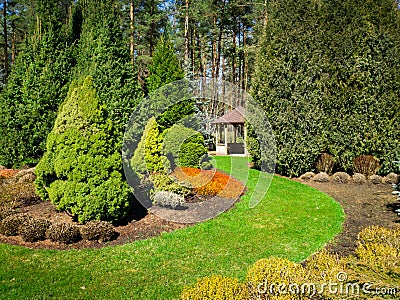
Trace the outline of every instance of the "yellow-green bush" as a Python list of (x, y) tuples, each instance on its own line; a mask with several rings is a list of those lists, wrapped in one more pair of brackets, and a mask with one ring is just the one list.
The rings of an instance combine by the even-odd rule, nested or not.
[(184, 289), (180, 296), (180, 300), (204, 300), (208, 299), (219, 300), (245, 300), (249, 299), (249, 296), (247, 288), (245, 284), (241, 284), (237, 279), (233, 278), (218, 276), (214, 276), (206, 277), (199, 279), (195, 285)]
[[(271, 257), (272, 258), (262, 259), (256, 262), (248, 271), (247, 276), (247, 280), (250, 293), (253, 299), (304, 299), (300, 293), (292, 292), (289, 289), (291, 284), (294, 284), (298, 286), (305, 282), (307, 274), (304, 268), (299, 264), (292, 262), (285, 258)], [(288, 293), (284, 294), (280, 292), (279, 286), (284, 284), (287, 288)]]
[(378, 267), (391, 272), (394, 272), (400, 275), (400, 228), (391, 229), (375, 226), (371, 226), (366, 228), (359, 233), (357, 245), (356, 254), (360, 261), (369, 265)]

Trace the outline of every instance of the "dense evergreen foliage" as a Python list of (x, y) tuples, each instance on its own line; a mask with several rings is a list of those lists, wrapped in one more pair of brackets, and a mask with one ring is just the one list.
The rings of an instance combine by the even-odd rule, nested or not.
[(337, 168), (348, 171), (352, 169), (352, 162), (357, 155), (368, 154), (376, 156), (381, 162), (380, 173), (387, 173), (393, 169), (392, 161), (400, 157), (398, 136), (399, 128), (397, 124), (400, 117), (397, 107), (400, 96), (400, 38), (398, 9), (392, 0), (374, 1), (291, 1), (268, 2), (268, 19), (261, 39), (253, 85), (253, 95), (263, 107), (269, 118), (276, 136), (277, 148), (277, 171), (281, 174), (294, 176), (314, 169), (314, 165), (319, 154), (326, 151), (334, 156)]
[(86, 222), (92, 220), (103, 220), (118, 221), (125, 217), (128, 212), (133, 200), (130, 188), (124, 180), (120, 151), (118, 147), (119, 139), (115, 134), (115, 127), (112, 121), (107, 117), (108, 113), (97, 96), (92, 79), (88, 77), (73, 83), (66, 99), (61, 107), (53, 129), (47, 139), (45, 155), (40, 161), (36, 168), (37, 178), (35, 182), (39, 195), (44, 199), (50, 199), (58, 209), (68, 211), (81, 222)]
[(58, 107), (66, 95), (72, 62), (69, 51), (66, 47), (67, 37), (63, 32), (64, 26), (58, 18), (61, 13), (56, 9), (50, 12), (48, 7), (41, 7), (38, 3), (37, 12), (37, 21), (14, 65), (6, 86), (0, 98), (0, 138), (0, 165), (11, 166), (36, 163), (42, 155), (45, 147), (45, 140), (52, 127)]

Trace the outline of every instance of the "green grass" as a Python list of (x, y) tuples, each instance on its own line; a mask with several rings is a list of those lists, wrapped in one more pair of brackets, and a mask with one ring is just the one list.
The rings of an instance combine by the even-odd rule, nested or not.
[[(274, 177), (267, 194), (258, 206), (252, 209), (248, 208), (248, 201), (260, 175), (259, 171), (251, 170), (247, 184), (248, 191), (239, 204), (234, 208), (214, 219), (175, 232), (163, 234), (159, 237), (123, 245), (95, 250), (72, 250), (68, 251), (32, 250), (21, 247), (0, 244), (0, 299), (172, 299), (176, 299), (185, 285), (194, 283), (198, 277), (219, 274), (244, 279), (249, 266), (259, 259), (270, 256), (282, 256), (294, 261), (301, 261), (321, 247), (342, 229), (343, 210), (333, 199), (318, 191), (307, 186), (278, 177)], [(230, 165), (229, 158), (217, 157), (218, 168), (229, 173)], [(243, 172), (247, 172), (245, 158), (235, 158), (234, 162)]]

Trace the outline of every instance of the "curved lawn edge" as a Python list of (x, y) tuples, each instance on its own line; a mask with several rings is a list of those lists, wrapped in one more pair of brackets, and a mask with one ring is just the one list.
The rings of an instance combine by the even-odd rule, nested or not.
[[(214, 219), (183, 229), (154, 238), (124, 245), (99, 249), (58, 251), (52, 250), (32, 250), (16, 246), (0, 245), (0, 295), (7, 299), (36, 298), (74, 299), (78, 298), (145, 299), (176, 299), (185, 285), (194, 283), (197, 278), (217, 274), (244, 279), (248, 268), (258, 259), (273, 256), (285, 257), (298, 262), (304, 259), (319, 249), (340, 232), (344, 216), (343, 209), (334, 199), (317, 190), (305, 185), (275, 176), (265, 198), (256, 208), (248, 209), (248, 198), (253, 187), (252, 181), (248, 181), (248, 191), (234, 208)], [(250, 170), (250, 178), (258, 178), (258, 171)], [(223, 162), (225, 158), (217, 158), (218, 162)]]

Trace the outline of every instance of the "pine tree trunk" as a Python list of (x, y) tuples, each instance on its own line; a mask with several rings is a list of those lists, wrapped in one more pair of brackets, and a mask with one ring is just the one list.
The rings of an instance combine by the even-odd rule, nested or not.
[(130, 48), (131, 62), (133, 69), (135, 66), (135, 59), (134, 55), (135, 49), (135, 41), (134, 37), (135, 23), (135, 10), (134, 1), (132, 0), (130, 2)]
[(189, 0), (186, 0), (185, 3), (185, 8), (186, 12), (185, 16), (184, 33), (185, 46), (184, 59), (184, 64), (185, 72), (187, 72), (188, 65), (189, 59)]
[(4, 46), (4, 58), (3, 56), (4, 64), (4, 74), (3, 83), (6, 83), (8, 75), (9, 66), (8, 57), (8, 37), (7, 18), (7, 0), (4, 0), (3, 3), (3, 26)]

